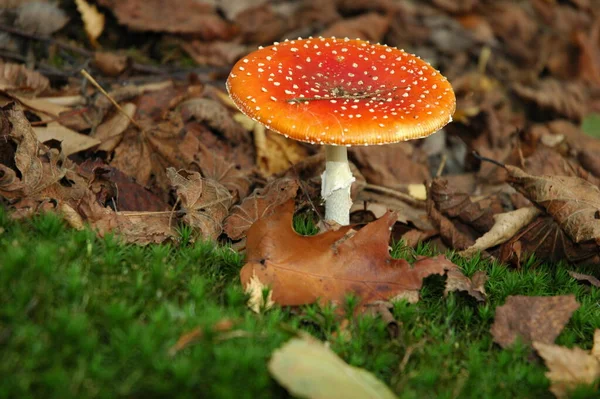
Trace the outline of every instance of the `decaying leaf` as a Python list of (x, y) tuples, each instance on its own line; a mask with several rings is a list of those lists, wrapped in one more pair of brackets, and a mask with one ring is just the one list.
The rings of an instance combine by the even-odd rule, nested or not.
[(121, 108), (123, 112), (117, 112), (112, 116), (97, 126), (92, 136), (93, 137), (101, 142), (98, 147), (98, 151), (103, 151), (110, 152), (121, 142), (124, 132), (129, 126), (136, 111), (136, 106), (131, 103), (125, 103)]
[(520, 230), (532, 222), (541, 212), (537, 207), (526, 207), (505, 213), (494, 215), (495, 223), (491, 229), (482, 236), (478, 238), (472, 246), (460, 252), (460, 255), (467, 257), (472, 255), (479, 251), (483, 251), (494, 246), (504, 243), (511, 238)]
[(540, 80), (536, 87), (528, 87), (519, 83), (513, 84), (513, 89), (517, 95), (529, 101), (535, 102), (541, 109), (554, 111), (559, 114), (575, 120), (581, 120), (584, 115), (588, 113), (588, 97), (585, 86), (578, 82), (561, 82), (551, 78)]
[(600, 329), (596, 329), (594, 336), (594, 345), (590, 353), (577, 347), (569, 348), (542, 342), (533, 342), (533, 346), (544, 360), (549, 370), (545, 375), (551, 382), (550, 391), (559, 399), (565, 399), (570, 397), (569, 393), (579, 385), (590, 385), (596, 383), (600, 377)]
[(198, 172), (194, 172), (182, 171), (178, 172), (173, 168), (167, 168), (167, 175), (170, 180), (173, 187), (177, 190), (177, 194), (180, 201), (182, 209), (185, 213), (182, 219), (187, 224), (199, 230), (205, 239), (210, 239), (215, 240), (222, 233), (222, 221), (228, 214), (229, 208), (232, 204), (232, 197), (228, 190), (223, 186), (215, 181), (202, 178)]
[(569, 295), (541, 297), (537, 296), (509, 296), (504, 305), (497, 307), (495, 320), (491, 329), (494, 341), (504, 347), (510, 347), (518, 337), (525, 343), (537, 342), (547, 344), (553, 343), (569, 320), (574, 311), (580, 307), (573, 294)]
[(210, 150), (205, 146), (201, 144), (200, 151), (196, 156), (198, 160), (194, 162), (199, 167), (203, 177), (216, 181), (226, 187), (232, 194), (235, 198), (234, 202), (247, 196), (250, 188), (250, 180), (248, 177), (249, 171), (242, 170), (241, 166), (228, 161), (223, 157)]
[(228, 110), (220, 103), (214, 100), (207, 98), (194, 98), (183, 102), (179, 105), (184, 121), (194, 119), (199, 122), (204, 122), (210, 127), (222, 133), (228, 139), (235, 142), (241, 139), (241, 137), (247, 134), (243, 127), (233, 119)]
[(511, 184), (530, 200), (545, 208), (546, 212), (551, 215), (565, 232), (574, 242), (578, 243), (590, 240), (600, 244), (600, 189), (587, 181), (576, 177), (556, 176), (532, 176), (513, 166), (506, 166), (509, 172)]
[(12, 92), (38, 94), (49, 88), (49, 81), (46, 77), (35, 71), (29, 69), (23, 65), (0, 61), (0, 90), (7, 90)]
[(243, 238), (251, 225), (259, 219), (269, 215), (280, 205), (295, 197), (298, 189), (298, 183), (295, 179), (281, 178), (273, 181), (263, 188), (255, 190), (253, 194), (244, 199), (241, 205), (234, 207), (230, 215), (225, 222), (224, 231), (231, 239), (235, 240)]
[(246, 287), (251, 278), (255, 277), (272, 290), (272, 298), (274, 302), (284, 306), (293, 306), (313, 303), (318, 300), (324, 303), (332, 301), (339, 304), (351, 293), (358, 297), (363, 305), (377, 301), (387, 301), (403, 298), (413, 302), (418, 301), (419, 293), (424, 278), (433, 274), (442, 274), (457, 267), (443, 256), (420, 259), (411, 266), (407, 261), (392, 259), (388, 251), (390, 228), (396, 220), (391, 212), (374, 222), (370, 223), (352, 235), (350, 226), (342, 226), (336, 231), (331, 231), (315, 236), (300, 236), (292, 228), (294, 201), (288, 201), (279, 207), (269, 216), (260, 219), (248, 230), (246, 263), (240, 272), (242, 285)]
[(334, 352), (321, 342), (309, 336), (301, 338), (293, 338), (274, 352), (268, 366), (271, 375), (293, 395), (299, 397), (313, 399), (341, 398), (356, 399), (392, 399), (397, 398), (383, 383), (366, 370), (350, 366), (338, 357)]

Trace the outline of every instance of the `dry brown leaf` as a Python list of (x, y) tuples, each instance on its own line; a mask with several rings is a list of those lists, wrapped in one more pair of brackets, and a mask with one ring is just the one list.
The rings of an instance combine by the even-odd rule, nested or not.
[(493, 210), (488, 204), (484, 204), (483, 201), (477, 202), (472, 202), (468, 194), (459, 192), (453, 187), (449, 185), (447, 180), (441, 178), (437, 178), (432, 181), (429, 194), (431, 198), (435, 203), (436, 208), (446, 216), (453, 218), (457, 218), (462, 222), (472, 227), (479, 232), (487, 232), (494, 224)]
[(537, 258), (544, 261), (557, 262), (562, 260), (566, 260), (571, 263), (580, 264), (596, 264), (600, 263), (600, 248), (596, 243), (592, 242), (577, 244), (570, 238), (550, 216), (539, 217), (523, 229), (512, 238), (500, 247), (498, 259), (502, 262), (509, 262), (519, 267), (521, 259), (525, 259), (528, 255), (535, 254)]
[(562, 82), (549, 78), (539, 80), (535, 87), (530, 87), (517, 83), (512, 86), (515, 93), (524, 99), (534, 103), (541, 109), (545, 111), (551, 111), (574, 120), (581, 120), (588, 112), (589, 97), (584, 86), (576, 82)]
[(242, 170), (241, 166), (229, 162), (223, 157), (213, 151), (209, 151), (204, 145), (200, 145), (200, 154), (197, 154), (197, 159), (194, 163), (198, 166), (203, 177), (216, 181), (226, 187), (234, 197), (234, 203), (247, 196), (250, 188), (250, 180), (248, 176), (249, 170)]
[(131, 103), (126, 103), (121, 108), (123, 112), (117, 112), (110, 118), (101, 123), (93, 132), (92, 137), (93, 137), (101, 142), (97, 149), (99, 151), (103, 151), (110, 152), (114, 150), (117, 145), (121, 142), (124, 133), (131, 123), (131, 119), (135, 115), (137, 107)]
[(443, 274), (456, 266), (444, 257), (420, 259), (411, 266), (407, 261), (392, 259), (388, 252), (390, 229), (396, 217), (391, 213), (367, 225), (354, 234), (349, 235), (351, 227), (347, 226), (315, 236), (300, 236), (291, 228), (295, 202), (289, 201), (279, 207), (269, 216), (260, 219), (248, 230), (246, 263), (240, 273), (242, 285), (247, 286), (253, 277), (272, 290), (272, 301), (284, 306), (297, 306), (316, 302), (342, 304), (346, 295), (353, 294), (359, 298), (362, 305), (379, 301), (388, 301), (403, 298), (413, 302), (418, 301), (419, 293), (424, 277), (434, 274)]
[(232, 204), (232, 199), (231, 195), (227, 189), (216, 181), (207, 179), (203, 179), (199, 173), (195, 172), (182, 171), (178, 172), (173, 168), (169, 167), (167, 170), (167, 175), (170, 180), (172, 185), (177, 191), (178, 197), (181, 203), (181, 207), (185, 214), (182, 219), (188, 225), (199, 230), (205, 239), (216, 240), (222, 231), (222, 223), (229, 212), (229, 208)]
[(206, 40), (223, 39), (230, 39), (236, 32), (236, 28), (231, 24), (223, 20), (218, 14), (217, 8), (213, 1), (192, 0), (178, 1), (177, 6), (173, 7), (171, 2), (167, 0), (130, 0), (126, 1), (112, 0), (100, 0), (99, 4), (111, 9), (121, 24), (127, 25), (130, 29), (141, 31), (159, 31), (197, 35)]
[(390, 18), (375, 12), (371, 12), (356, 17), (343, 19), (330, 26), (318, 35), (325, 37), (340, 37), (357, 38), (373, 42), (381, 42), (389, 28), (390, 22)]
[(242, 137), (247, 134), (243, 127), (234, 120), (228, 110), (220, 103), (214, 100), (207, 98), (195, 98), (182, 102), (179, 106), (184, 122), (193, 119), (199, 122), (204, 122), (211, 128), (221, 133), (229, 140), (236, 142)]
[(474, 239), (472, 234), (458, 230), (456, 225), (448, 218), (443, 215), (436, 207), (434, 202), (429, 195), (427, 202), (427, 210), (429, 218), (433, 225), (438, 231), (443, 240), (452, 248), (460, 250), (463, 250), (474, 245)]
[(136, 182), (135, 180), (115, 168), (111, 167), (100, 161), (95, 161), (87, 160), (79, 166), (79, 172), (89, 180), (89, 187), (101, 204), (112, 207), (119, 211), (134, 211), (157, 212), (171, 210), (171, 207), (161, 198)]
[(72, 162), (62, 156), (55, 150), (50, 149), (39, 143), (31, 126), (27, 120), (20, 105), (12, 103), (2, 109), (12, 128), (9, 135), (9, 139), (16, 147), (14, 155), (14, 162), (9, 165), (0, 165), (0, 195), (10, 199), (27, 198), (41, 201), (46, 199), (67, 200), (76, 200), (82, 197), (87, 188), (86, 181), (72, 169)]
[(503, 243), (507, 241), (515, 235), (520, 230), (529, 224), (542, 213), (537, 207), (526, 207), (513, 211), (494, 215), (495, 224), (489, 231), (475, 241), (474, 245), (458, 253), (466, 257), (474, 255), (477, 251), (484, 251), (490, 248)]
[(295, 197), (299, 186), (297, 180), (285, 178), (281, 178), (271, 182), (265, 187), (260, 189), (256, 189), (252, 195), (244, 199), (241, 205), (234, 207), (230, 215), (225, 222), (224, 231), (231, 239), (236, 240), (243, 238), (248, 230), (254, 222), (271, 214), (280, 205)]
[(105, 24), (105, 16), (99, 11), (95, 5), (91, 5), (85, 0), (75, 0), (76, 5), (82, 19), (86, 33), (91, 43), (95, 46), (97, 46), (97, 40), (103, 32)]
[(592, 285), (600, 288), (600, 279), (599, 279), (594, 276), (580, 273), (572, 271), (568, 271), (569, 275), (570, 275), (575, 279), (579, 281), (583, 281), (587, 282)]
[(55, 122), (51, 122), (45, 127), (34, 127), (33, 129), (38, 140), (43, 143), (51, 140), (55, 140), (61, 142), (61, 152), (66, 156), (68, 156), (91, 148), (101, 143), (98, 139), (74, 131)]
[(29, 69), (23, 65), (0, 61), (0, 89), (23, 94), (28, 93), (36, 95), (46, 90), (50, 85), (49, 81), (46, 77), (35, 71)]
[(408, 143), (400, 143), (383, 146), (353, 147), (349, 150), (349, 157), (352, 162), (356, 164), (368, 183), (382, 186), (390, 188), (399, 188), (400, 184), (413, 183), (421, 183), (430, 178), (426, 159), (426, 155), (416, 150)]
[(111, 52), (106, 52), (98, 51), (94, 53), (94, 63), (95, 67), (99, 69), (102, 73), (108, 76), (114, 77), (118, 76), (125, 71), (128, 66), (129, 62), (129, 58), (128, 56)]
[(98, 235), (103, 236), (108, 233), (113, 233), (119, 235), (125, 242), (146, 245), (152, 243), (160, 243), (177, 236), (177, 234), (169, 223), (173, 222), (174, 218), (170, 212), (116, 212), (109, 208), (104, 207), (97, 201), (95, 196), (91, 191), (87, 191), (84, 197), (77, 204), (76, 210)]
[(506, 166), (509, 173), (511, 184), (531, 201), (544, 208), (554, 219), (571, 239), (576, 243), (593, 240), (600, 245), (600, 189), (587, 181), (576, 177), (554, 176), (531, 176), (515, 166)]
[(458, 268), (448, 270), (447, 274), (446, 287), (443, 294), (447, 295), (449, 292), (456, 291), (465, 291), (472, 297), (481, 302), (485, 301), (487, 297), (485, 290), (485, 284), (488, 278), (485, 271), (481, 271), (475, 272), (471, 278), (466, 277)]
[(552, 344), (558, 336), (571, 317), (574, 311), (580, 307), (573, 294), (567, 295), (546, 297), (532, 296), (509, 296), (504, 305), (497, 307), (495, 320), (491, 328), (491, 332), (495, 342), (505, 348), (511, 346), (518, 337), (524, 343), (530, 343), (536, 341), (540, 343)]
[(248, 46), (230, 41), (210, 41), (192, 40), (194, 41), (182, 42), (181, 46), (195, 62), (201, 65), (224, 66), (229, 66), (235, 63), (238, 59), (247, 54), (251, 51)]
[(577, 347), (569, 348), (542, 342), (534, 342), (533, 346), (544, 360), (549, 370), (545, 375), (551, 382), (550, 391), (559, 399), (565, 399), (570, 397), (569, 393), (579, 385), (590, 385), (596, 383), (600, 375), (600, 329), (596, 329), (594, 336), (594, 346), (590, 353)]

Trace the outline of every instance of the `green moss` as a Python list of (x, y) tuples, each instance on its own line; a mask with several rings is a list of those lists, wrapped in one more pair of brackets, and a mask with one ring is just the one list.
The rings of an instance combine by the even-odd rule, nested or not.
[[(489, 302), (483, 305), (460, 293), (443, 297), (443, 277), (427, 278), (419, 304), (395, 303), (393, 313), (400, 323), (398, 338), (390, 338), (386, 324), (371, 316), (356, 318), (342, 331), (332, 307), (307, 306), (297, 311), (277, 308), (259, 316), (247, 310), (238, 275), (244, 259), (230, 248), (204, 242), (191, 243), (192, 232), (182, 228), (177, 244), (142, 247), (121, 244), (116, 236), (97, 238), (93, 232), (68, 230), (59, 218), (49, 214), (15, 224), (0, 211), (0, 397), (195, 397), (228, 398), (287, 397), (287, 393), (270, 378), (266, 365), (272, 351), (301, 329), (331, 343), (332, 349), (350, 364), (368, 369), (391, 386), (400, 398), (551, 398), (542, 362), (523, 344), (503, 351), (493, 343), (489, 332), (496, 306), (503, 304), (508, 295), (550, 295), (575, 293), (581, 305), (557, 341), (561, 345), (591, 347), (593, 330), (600, 327), (600, 289), (580, 285), (567, 275), (564, 265), (538, 265), (516, 270), (475, 258), (467, 261), (449, 253), (469, 276), (478, 270), (487, 270)], [(204, 331), (202, 339), (173, 355), (169, 350), (182, 335), (198, 327)], [(396, 242), (391, 254), (411, 258), (434, 250), (425, 245), (413, 252)], [(301, 234), (314, 234), (312, 219), (296, 218), (294, 225)], [(223, 319), (234, 320), (233, 334), (212, 332), (213, 326)], [(592, 397), (589, 388), (581, 388), (573, 395), (578, 398)], [(350, 296), (344, 305), (350, 315), (358, 301)]]

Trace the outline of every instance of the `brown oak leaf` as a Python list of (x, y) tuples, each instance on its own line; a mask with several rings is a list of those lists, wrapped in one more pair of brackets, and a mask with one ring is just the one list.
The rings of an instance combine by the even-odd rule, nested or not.
[(505, 348), (512, 345), (518, 337), (526, 344), (535, 341), (547, 344), (553, 343), (569, 320), (574, 311), (578, 309), (580, 305), (576, 300), (574, 295), (544, 297), (534, 296), (509, 296), (504, 304), (496, 309), (495, 320), (491, 328), (491, 332), (496, 342)]
[(392, 212), (369, 224), (352, 235), (350, 226), (342, 226), (338, 231), (331, 231), (315, 236), (300, 236), (291, 228), (295, 202), (289, 201), (275, 210), (270, 216), (260, 219), (252, 225), (247, 236), (247, 260), (241, 271), (241, 281), (244, 287), (256, 280), (271, 289), (271, 299), (282, 306), (293, 306), (313, 303), (317, 301), (323, 303), (332, 302), (340, 304), (348, 294), (355, 294), (363, 305), (375, 302), (405, 298), (412, 302), (418, 301), (420, 289), (424, 278), (433, 274), (442, 274), (457, 267), (443, 256), (420, 259), (411, 266), (406, 260), (392, 259), (388, 251), (390, 228), (396, 219)]

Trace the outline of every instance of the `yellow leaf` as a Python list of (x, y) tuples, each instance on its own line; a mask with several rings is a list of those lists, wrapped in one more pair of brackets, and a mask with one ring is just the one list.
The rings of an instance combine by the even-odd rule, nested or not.
[(86, 32), (91, 43), (96, 47), (98, 37), (102, 34), (105, 24), (105, 16), (100, 12), (98, 10), (95, 5), (91, 5), (84, 0), (75, 0), (77, 7), (83, 21)]

